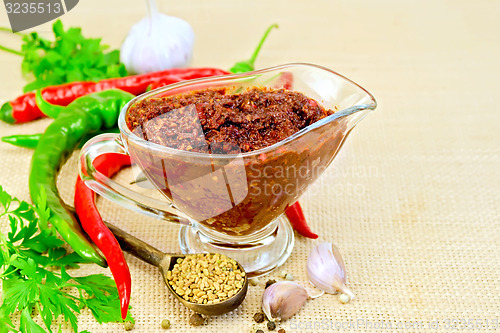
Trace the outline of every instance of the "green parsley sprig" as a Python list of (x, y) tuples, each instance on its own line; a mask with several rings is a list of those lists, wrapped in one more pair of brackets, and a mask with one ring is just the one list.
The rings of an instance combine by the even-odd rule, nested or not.
[[(110, 277), (100, 274), (78, 277), (72, 277), (68, 272), (67, 268), (78, 268), (80, 263), (80, 256), (68, 252), (64, 247), (64, 242), (58, 238), (55, 231), (50, 225), (50, 212), (46, 206), (46, 199), (43, 192), (37, 207), (11, 196), (0, 187), (0, 222), (8, 221), (10, 230), (6, 235), (0, 232), (0, 278), (2, 282), (2, 302), (0, 306), (0, 333), (15, 332), (29, 333), (48, 332), (52, 333), (54, 322), (60, 317), (71, 326), (74, 332), (78, 332), (78, 321), (77, 316), (84, 307), (88, 308), (99, 323), (122, 321), (118, 293), (114, 282)], [(45, 327), (40, 326), (34, 319), (38, 315)], [(17, 313), (18, 323), (12, 320), (12, 314)], [(125, 321), (135, 322), (129, 314)], [(61, 323), (57, 332), (61, 330)]]
[(0, 45), (0, 49), (23, 56), (22, 67), (22, 73), (29, 82), (23, 89), (24, 92), (31, 91), (54, 85), (77, 81), (97, 81), (108, 78), (121, 77), (128, 75), (124, 65), (119, 61), (119, 50), (113, 50), (106, 53), (107, 45), (101, 44), (101, 38), (87, 38), (82, 35), (80, 28), (74, 27), (65, 30), (61, 21), (57, 20), (53, 25), (54, 42), (41, 37), (35, 32), (27, 34), (16, 34), (22, 36), (23, 42), (20, 52)]

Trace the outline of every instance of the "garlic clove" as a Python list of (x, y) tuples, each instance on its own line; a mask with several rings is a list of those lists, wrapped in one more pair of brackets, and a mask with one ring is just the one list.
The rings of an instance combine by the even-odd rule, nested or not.
[(273, 284), (265, 289), (262, 299), (262, 308), (265, 315), (267, 316), (268, 320), (274, 320), (279, 321), (288, 319), (295, 315), (304, 305), (309, 297), (307, 292), (304, 287), (294, 282), (288, 281), (281, 281)]
[(311, 283), (316, 287), (328, 293), (335, 294), (339, 291), (347, 295), (352, 299), (354, 298), (354, 294), (346, 287), (347, 276), (344, 262), (339, 251), (334, 244), (326, 242), (318, 245), (311, 251), (307, 263), (307, 274)]

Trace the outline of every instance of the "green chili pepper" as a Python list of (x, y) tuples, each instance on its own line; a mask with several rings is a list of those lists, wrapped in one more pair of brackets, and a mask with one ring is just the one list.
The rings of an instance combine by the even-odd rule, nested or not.
[[(41, 133), (36, 133), (38, 134), (18, 135), (6, 136), (1, 138), (1, 141), (20, 147), (33, 149), (37, 147), (38, 142), (43, 134)], [(100, 134), (107, 133), (119, 133), (119, 129), (116, 127), (114, 128), (105, 130), (101, 130), (94, 133), (87, 134), (80, 142), (77, 147), (80, 148), (89, 140), (95, 136)]]
[[(51, 104), (45, 100), (43, 98), (40, 90), (36, 90), (35, 96), (36, 104), (45, 115), (52, 118), (56, 118), (66, 107), (58, 105)], [(100, 102), (100, 97), (95, 94), (88, 94), (85, 99), (83, 98), (78, 98), (69, 104), (71, 104), (73, 109), (80, 108), (85, 109), (94, 107), (98, 103)]]
[(38, 142), (42, 135), (43, 134), (37, 133), (39, 134), (18, 135), (6, 136), (1, 138), (1, 141), (12, 144), (13, 145), (25, 148), (29, 148), (33, 149), (37, 147)]
[[(39, 141), (32, 158), (29, 180), (29, 189), (32, 200), (36, 205), (41, 192), (45, 191), (47, 199), (47, 205), (51, 213), (50, 221), (74, 251), (87, 261), (93, 262), (102, 266), (106, 265), (105, 261), (85, 236), (74, 216), (60, 198), (56, 184), (57, 172), (84, 136), (90, 133), (94, 133), (100, 130), (115, 127), (120, 112), (124, 105), (134, 97), (132, 94), (119, 90), (108, 90), (81, 97), (62, 109), (58, 109), (59, 113), (56, 119), (49, 125)], [(50, 113), (51, 104), (38, 105), (44, 114)]]
[(257, 47), (249, 60), (245, 61), (237, 62), (230, 70), (230, 72), (235, 73), (242, 73), (252, 71), (254, 70), (254, 64), (257, 57), (263, 44), (270, 32), (273, 28), (278, 28), (278, 24), (272, 24), (266, 31), (264, 35), (260, 41)]

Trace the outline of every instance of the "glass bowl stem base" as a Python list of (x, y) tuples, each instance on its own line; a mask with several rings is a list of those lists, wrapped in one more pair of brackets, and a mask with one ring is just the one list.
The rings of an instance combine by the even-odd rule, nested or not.
[(294, 243), (294, 233), (292, 228), (286, 217), (282, 215), (275, 220), (277, 226), (274, 232), (260, 239), (245, 244), (225, 244), (211, 238), (204, 234), (202, 230), (196, 227), (183, 226), (180, 230), (179, 237), (180, 246), (182, 253), (199, 253), (206, 252), (223, 254), (239, 262), (244, 268), (249, 277), (254, 277), (266, 274), (283, 264), (288, 258), (292, 251)]

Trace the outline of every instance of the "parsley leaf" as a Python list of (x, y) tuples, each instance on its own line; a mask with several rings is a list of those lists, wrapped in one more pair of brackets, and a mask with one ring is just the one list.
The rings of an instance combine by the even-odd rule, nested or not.
[(76, 81), (96, 81), (108, 78), (121, 77), (128, 75), (124, 65), (120, 62), (118, 49), (106, 53), (107, 45), (101, 44), (101, 38), (85, 38), (82, 34), (80, 28), (72, 27), (65, 31), (61, 21), (57, 20), (53, 25), (54, 41), (50, 41), (40, 36), (35, 32), (23, 36), (23, 43), (21, 52), (24, 56), (22, 64), (22, 71), (27, 80), (31, 81), (23, 88), (24, 92), (32, 91), (46, 87)]
[(8, 313), (5, 312), (5, 310), (0, 308), (0, 333), (4, 333), (15, 332), (13, 324), (9, 316), (8, 317)]
[(31, 312), (29, 308), (25, 308), (21, 313), (20, 324), (20, 331), (22, 332), (39, 333), (45, 333), (45, 331), (42, 327), (35, 323), (33, 319), (31, 317), (30, 312)]
[[(73, 252), (69, 253), (63, 246), (64, 242), (57, 237), (55, 230), (48, 223), (50, 214), (46, 206), (46, 198), (43, 192), (36, 207), (12, 197), (0, 187), (0, 219), (8, 218), (10, 229), (6, 236), (0, 232), (0, 278), (2, 282), (2, 301), (0, 305), (0, 333), (16, 332), (27, 333), (52, 332), (52, 323), (60, 317), (71, 326), (74, 332), (78, 332), (78, 315), (83, 307), (87, 307), (99, 323), (122, 321), (118, 293), (113, 279), (102, 274), (96, 274), (80, 277), (72, 277), (65, 268), (78, 266), (82, 259)], [(39, 315), (45, 327), (40, 326), (33, 319), (33, 313)], [(13, 322), (10, 315), (17, 311), (20, 313), (18, 322)], [(127, 321), (134, 321), (129, 312)], [(62, 331), (60, 324), (58, 332)]]

